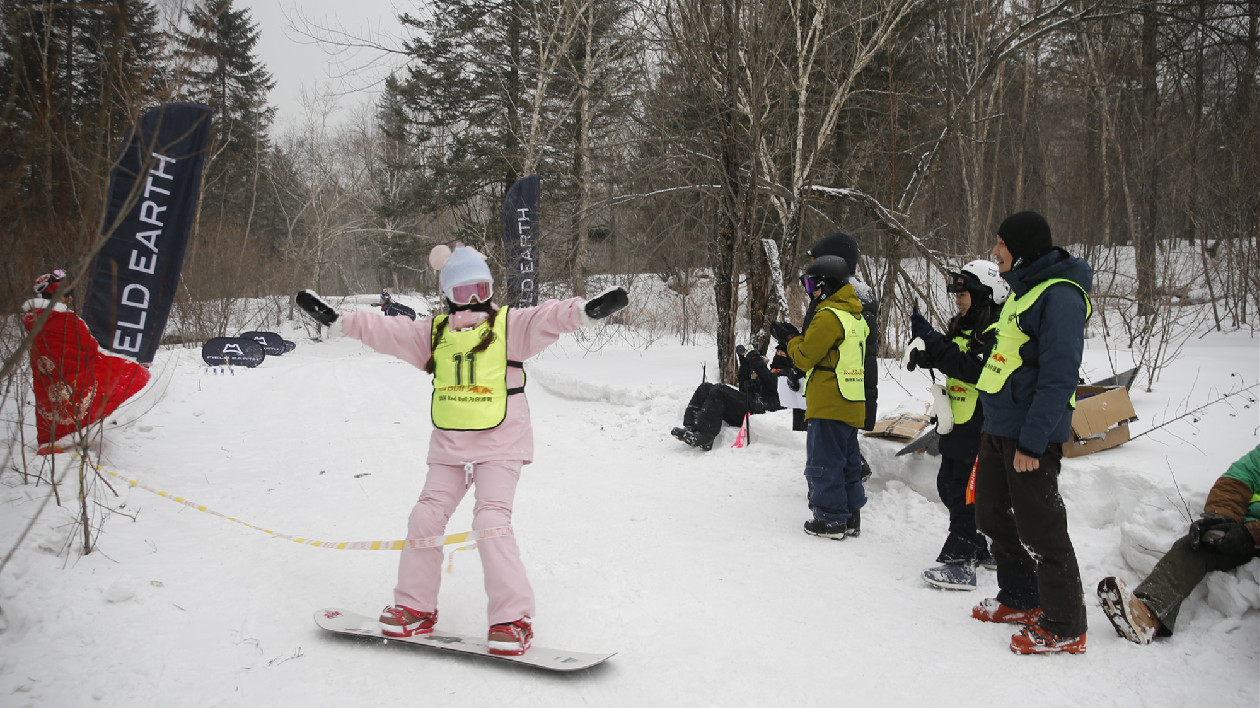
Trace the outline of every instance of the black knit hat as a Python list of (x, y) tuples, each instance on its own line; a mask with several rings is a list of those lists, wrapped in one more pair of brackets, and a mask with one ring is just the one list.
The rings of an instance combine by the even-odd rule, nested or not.
[(821, 239), (808, 250), (806, 254), (815, 259), (824, 256), (838, 256), (844, 259), (848, 266), (849, 276), (856, 274), (858, 269), (859, 249), (855, 238), (851, 235), (844, 232), (836, 232)]
[(1012, 267), (1016, 268), (1029, 264), (1052, 250), (1054, 246), (1050, 228), (1044, 217), (1035, 211), (1024, 211), (1009, 216), (1003, 221), (998, 230), (998, 235), (1003, 241), (1013, 260)]

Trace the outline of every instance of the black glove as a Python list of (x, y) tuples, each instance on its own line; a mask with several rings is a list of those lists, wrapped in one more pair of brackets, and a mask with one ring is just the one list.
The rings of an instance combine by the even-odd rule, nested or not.
[(800, 335), (800, 330), (790, 323), (784, 322), (775, 322), (770, 325), (770, 332), (773, 338), (781, 344), (785, 344), (791, 339)]
[(931, 369), (926, 351), (919, 349), (911, 350), (907, 367), (907, 371), (913, 371), (917, 368)]
[(1210, 549), (1226, 555), (1248, 555), (1254, 552), (1255, 546), (1254, 539), (1243, 523), (1220, 514), (1203, 514), (1203, 517), (1192, 524), (1190, 536), (1192, 548), (1196, 550)]
[[(1204, 513), (1201, 518), (1192, 522), (1188, 535), (1191, 540), (1191, 546), (1193, 550), (1199, 550), (1202, 546), (1214, 542), (1210, 539), (1218, 539), (1224, 536), (1224, 527), (1235, 522), (1230, 517), (1216, 513)], [(1209, 532), (1217, 532), (1209, 534)]]
[(921, 338), (925, 340), (937, 334), (936, 330), (932, 326), (924, 317), (916, 311), (912, 313), (910, 321), (912, 338)]
[[(1242, 522), (1234, 521), (1209, 532), (1207, 542), (1209, 546), (1224, 554), (1233, 556), (1254, 555), (1256, 548), (1253, 536)], [(1215, 539), (1214, 534), (1223, 530), (1219, 540)]]
[(311, 319), (324, 326), (331, 326), (339, 317), (338, 313), (324, 301), (312, 290), (302, 290), (296, 295), (295, 302)]
[(585, 303), (584, 308), (586, 315), (592, 319), (602, 319), (626, 307), (629, 303), (628, 294), (623, 288), (618, 286), (607, 290)]

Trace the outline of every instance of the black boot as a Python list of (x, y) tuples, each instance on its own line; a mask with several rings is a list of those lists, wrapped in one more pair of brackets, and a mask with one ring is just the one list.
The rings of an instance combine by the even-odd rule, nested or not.
[(682, 440), (693, 447), (698, 447), (705, 451), (711, 451), (715, 436), (705, 434), (695, 430), (684, 429)]
[(835, 540), (844, 540), (847, 536), (846, 527), (844, 522), (828, 522), (817, 518), (808, 520), (804, 524), (805, 533)]
[(845, 533), (846, 537), (856, 537), (860, 536), (861, 531), (860, 527), (861, 525), (860, 510), (854, 512), (847, 521), (847, 525)]

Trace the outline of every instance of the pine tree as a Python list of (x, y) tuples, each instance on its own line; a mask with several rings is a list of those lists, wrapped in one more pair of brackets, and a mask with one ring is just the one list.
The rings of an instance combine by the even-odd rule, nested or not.
[(522, 104), (528, 102), (527, 81), (520, 72), (531, 45), (516, 2), (499, 0), (434, 0), (423, 17), (404, 14), (400, 22), (418, 32), (404, 47), (412, 59), (406, 76), (393, 87), (404, 108), (401, 114), (415, 136), (438, 147), (427, 156), (423, 177), (415, 180), (406, 201), (413, 206), (431, 209), (468, 203), (488, 184), (501, 183), (500, 194), (519, 176)]
[(205, 171), (202, 214), (220, 222), (238, 220), (247, 230), (256, 212), (260, 195), (258, 176), (270, 149), (268, 134), (276, 109), (268, 104), (268, 94), (274, 85), (273, 77), (253, 54), (260, 34), (247, 9), (234, 9), (232, 0), (201, 0), (185, 13), (189, 29), (174, 32), (185, 69), (186, 97), (214, 108), (211, 156)]
[[(157, 11), (150, 3), (139, 0), (110, 3), (50, 3), (37, 0), (4, 0), (0, 5), (0, 115), (0, 178), (5, 186), (0, 192), (0, 218), (25, 238), (20, 253), (47, 266), (48, 262), (67, 264), (90, 249), (98, 227), (111, 164), (123, 135), (130, 129), (139, 113), (162, 100), (158, 86), (165, 69), (159, 57), (162, 39), (157, 29)], [(18, 259), (18, 252), (11, 251), (8, 258)]]
[(473, 216), (473, 222), (463, 228), (465, 238), (499, 240), (498, 204), (515, 179), (536, 172), (544, 175), (549, 213), (547, 226), (555, 236), (544, 264), (551, 276), (570, 275), (576, 292), (583, 292), (588, 233), (605, 231), (605, 214), (594, 208), (596, 184), (606, 188), (608, 175), (600, 169), (614, 159), (607, 146), (620, 142), (632, 101), (628, 97), (632, 77), (641, 76), (641, 32), (632, 24), (640, 19), (625, 0), (435, 0), (423, 17), (404, 15), (401, 22), (417, 31), (405, 47), (412, 60), (405, 75), (386, 87), (392, 93), (389, 131), (410, 136), (428, 146), (422, 162), (414, 164), (408, 188), (395, 203), (394, 208), (435, 211), (450, 207)]

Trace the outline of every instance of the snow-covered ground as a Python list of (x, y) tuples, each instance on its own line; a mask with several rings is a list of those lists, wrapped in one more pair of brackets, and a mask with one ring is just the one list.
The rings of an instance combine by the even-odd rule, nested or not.
[[(900, 442), (865, 438), (861, 444), (874, 470), (860, 538), (837, 542), (805, 535), (804, 433), (792, 432), (787, 411), (753, 418), (753, 445), (733, 450), (734, 430), (727, 428), (711, 453), (689, 448), (669, 436), (706, 362), (710, 378), (717, 369), (712, 346), (683, 346), (661, 338), (645, 350), (628, 346), (635, 337), (606, 337), (597, 348), (569, 336), (527, 366), (538, 453), (519, 487), (514, 526), (537, 595), (536, 644), (577, 650), (619, 652), (596, 669), (561, 675), (427, 649), (341, 640), (316, 628), (311, 615), (321, 607), (348, 607), (372, 614), (391, 601), (397, 553), (324, 549), (280, 539), (245, 525), (325, 541), (399, 540), (424, 477), (430, 388), (427, 375), (347, 339), (313, 343), (294, 323), (278, 328), (298, 349), (249, 371), (209, 372), (194, 349), (163, 349), (154, 365), (164, 389), (157, 403), (133, 424), (107, 431), (96, 449), (103, 478), (93, 486), (93, 518), (102, 523), (96, 551), (83, 557), (78, 548), (75, 457), (56, 456), (62, 506), (48, 505), (19, 545), (17, 541), (51, 490), (48, 484), (23, 483), (14, 460), (0, 472), (0, 553), (12, 556), (0, 574), (0, 706), (642, 706), (974, 706), (1260, 706), (1260, 560), (1208, 579), (1184, 605), (1176, 637), (1143, 648), (1117, 638), (1098, 606), (1092, 588), (1106, 574), (1138, 582), (1199, 511), (1216, 476), (1257, 442), (1258, 346), (1249, 332), (1192, 338), (1150, 393), (1134, 387), (1135, 440), (1112, 450), (1065, 461), (1062, 485), (1090, 609), (1087, 655), (1018, 657), (1007, 649), (1012, 628), (973, 621), (970, 606), (997, 590), (993, 573), (982, 570), (978, 592), (939, 592), (920, 581), (942, 543), (948, 518), (934, 491), (938, 458), (894, 457)], [(485, 631), (485, 596), (476, 552), (454, 552), (440, 605), (442, 626), (465, 634)], [(925, 410), (929, 379), (883, 362), (880, 414)], [(1087, 379), (1108, 375), (1117, 354), (1091, 338), (1083, 369)], [(470, 499), (449, 523), (451, 533), (470, 528)], [(221, 516), (164, 498), (151, 489), (192, 501)]]

